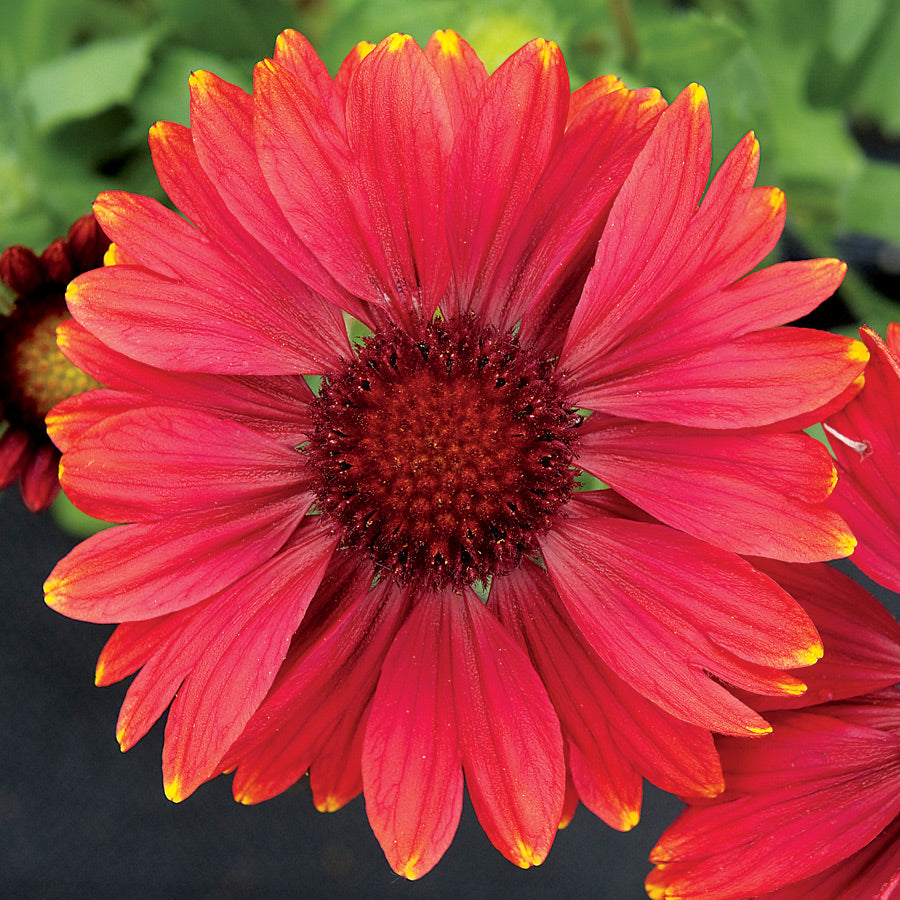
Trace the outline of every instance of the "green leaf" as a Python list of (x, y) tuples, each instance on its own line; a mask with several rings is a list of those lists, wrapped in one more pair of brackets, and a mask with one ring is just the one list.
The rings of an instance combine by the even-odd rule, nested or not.
[(848, 63), (860, 53), (885, 11), (886, 7), (886, 0), (832, 0), (826, 41), (828, 48), (835, 58), (842, 63)]
[(891, 3), (877, 33), (865, 73), (856, 89), (851, 108), (855, 115), (872, 119), (889, 135), (900, 138), (900, 91), (898, 85), (900, 50), (900, 4)]
[(189, 124), (189, 77), (194, 70), (208, 70), (220, 77), (247, 90), (252, 87), (252, 67), (236, 65), (218, 54), (195, 48), (167, 46), (142, 83), (130, 107), (134, 123), (127, 136), (129, 140), (144, 143), (149, 129), (154, 123), (161, 120)]
[(60, 492), (52, 506), (50, 512), (59, 527), (68, 533), (79, 538), (84, 538), (111, 527), (111, 523), (96, 519), (82, 512), (74, 506), (64, 493)]
[(871, 160), (867, 160), (859, 177), (850, 188), (843, 207), (839, 225), (845, 231), (866, 234), (881, 238), (900, 247), (900, 166)]
[(132, 37), (98, 40), (30, 70), (24, 80), (23, 95), (31, 106), (36, 126), (40, 129), (50, 129), (63, 123), (91, 116), (132, 99), (142, 78), (150, 63), (151, 51), (162, 35), (158, 29)]
[(692, 82), (708, 83), (745, 45), (745, 34), (738, 26), (723, 18), (711, 18), (695, 10), (680, 15), (667, 14), (663, 16), (638, 20), (639, 70), (646, 83), (659, 87), (667, 96), (672, 97), (686, 85)]

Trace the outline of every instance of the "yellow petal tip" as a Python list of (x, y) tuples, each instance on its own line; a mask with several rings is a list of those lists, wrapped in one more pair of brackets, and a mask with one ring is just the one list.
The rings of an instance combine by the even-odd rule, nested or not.
[(692, 83), (685, 88), (688, 94), (689, 100), (692, 106), (697, 107), (707, 104), (708, 100), (706, 91), (704, 87), (696, 83)]
[(862, 341), (857, 340), (853, 340), (848, 348), (847, 353), (848, 358), (857, 362), (868, 362), (870, 355), (869, 350)]
[(461, 51), (459, 35), (454, 31), (448, 29), (446, 30), (439, 30), (434, 33), (434, 38), (439, 44), (441, 53), (448, 56), (458, 56)]
[(401, 51), (406, 45), (412, 39), (410, 35), (402, 33), (396, 33), (391, 35), (386, 39), (387, 43), (386, 48), (388, 53), (395, 53)]
[(183, 785), (181, 780), (177, 775), (172, 779), (164, 783), (164, 790), (168, 799), (175, 803), (181, 802), (184, 798), (182, 790)]
[(326, 813), (334, 812), (342, 808), (343, 805), (338, 798), (331, 796), (327, 796), (322, 800), (315, 803), (316, 808), (319, 812)]

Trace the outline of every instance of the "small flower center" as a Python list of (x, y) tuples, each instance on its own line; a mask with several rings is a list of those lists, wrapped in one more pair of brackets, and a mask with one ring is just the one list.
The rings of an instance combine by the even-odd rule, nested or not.
[(525, 555), (537, 551), (536, 537), (548, 529), (572, 493), (575, 473), (571, 466), (580, 418), (568, 405), (561, 382), (551, 362), (537, 358), (514, 338), (469, 317), (434, 321), (413, 336), (394, 327), (371, 336), (343, 372), (327, 375), (312, 408), (314, 430), (304, 452), (315, 473), (314, 488), (321, 510), (344, 526), (344, 545), (369, 553), (377, 567), (400, 580), (435, 588), (461, 586), (512, 570)]
[(68, 361), (56, 345), (56, 328), (70, 316), (60, 298), (61, 309), (44, 307), (39, 311), (32, 309), (22, 316), (16, 310), (4, 323), (0, 341), (0, 386), (3, 391), (3, 413), (5, 418), (21, 426), (43, 432), (45, 415), (58, 403), (67, 398), (100, 386), (98, 382)]

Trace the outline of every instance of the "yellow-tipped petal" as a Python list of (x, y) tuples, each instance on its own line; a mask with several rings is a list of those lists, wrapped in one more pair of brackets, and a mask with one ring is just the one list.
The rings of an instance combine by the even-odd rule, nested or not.
[(708, 99), (706, 91), (704, 87), (696, 83), (692, 83), (685, 88), (688, 94), (691, 105), (698, 107), (708, 104)]
[(387, 47), (387, 52), (394, 53), (401, 51), (408, 42), (412, 40), (411, 35), (400, 33), (396, 33), (389, 36)]
[(439, 43), (441, 52), (448, 56), (455, 56), (459, 55), (461, 51), (459, 35), (455, 31), (449, 30), (439, 30), (434, 33), (435, 40)]
[(166, 795), (172, 802), (179, 803), (184, 799), (182, 792), (182, 780), (176, 775), (169, 781), (164, 783), (164, 790)]
[(848, 347), (847, 354), (848, 358), (857, 362), (867, 362), (870, 358), (870, 354), (868, 349), (862, 341), (857, 340), (853, 340)]

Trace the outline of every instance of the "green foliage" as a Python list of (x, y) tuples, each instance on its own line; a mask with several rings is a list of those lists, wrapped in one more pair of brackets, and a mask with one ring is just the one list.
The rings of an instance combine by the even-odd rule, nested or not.
[[(788, 192), (789, 228), (812, 254), (836, 255), (843, 234), (864, 234), (900, 249), (900, 175), (895, 163), (868, 161), (853, 134), (864, 132), (900, 141), (900, 5), (894, 0), (588, 0), (575, 5), (563, 0), (377, 0), (31, 0), (27, 3), (0, 0), (3, 23), (0, 47), (0, 247), (19, 242), (41, 248), (86, 210), (99, 190), (117, 188), (160, 195), (146, 147), (147, 129), (158, 119), (188, 122), (187, 79), (191, 70), (205, 68), (250, 90), (252, 63), (270, 54), (278, 31), (294, 26), (309, 36), (333, 70), (358, 40), (376, 41), (395, 30), (408, 31), (423, 43), (434, 29), (452, 27), (468, 38), (492, 68), (525, 41), (537, 35), (557, 40), (566, 54), (573, 86), (612, 71), (632, 86), (655, 85), (671, 100), (685, 84), (697, 80), (708, 88), (714, 125), (714, 155), (718, 162), (747, 130), (755, 130), (762, 145), (762, 182), (780, 185)], [(900, 316), (893, 304), (852, 271), (842, 292), (857, 319), (881, 323)]]

